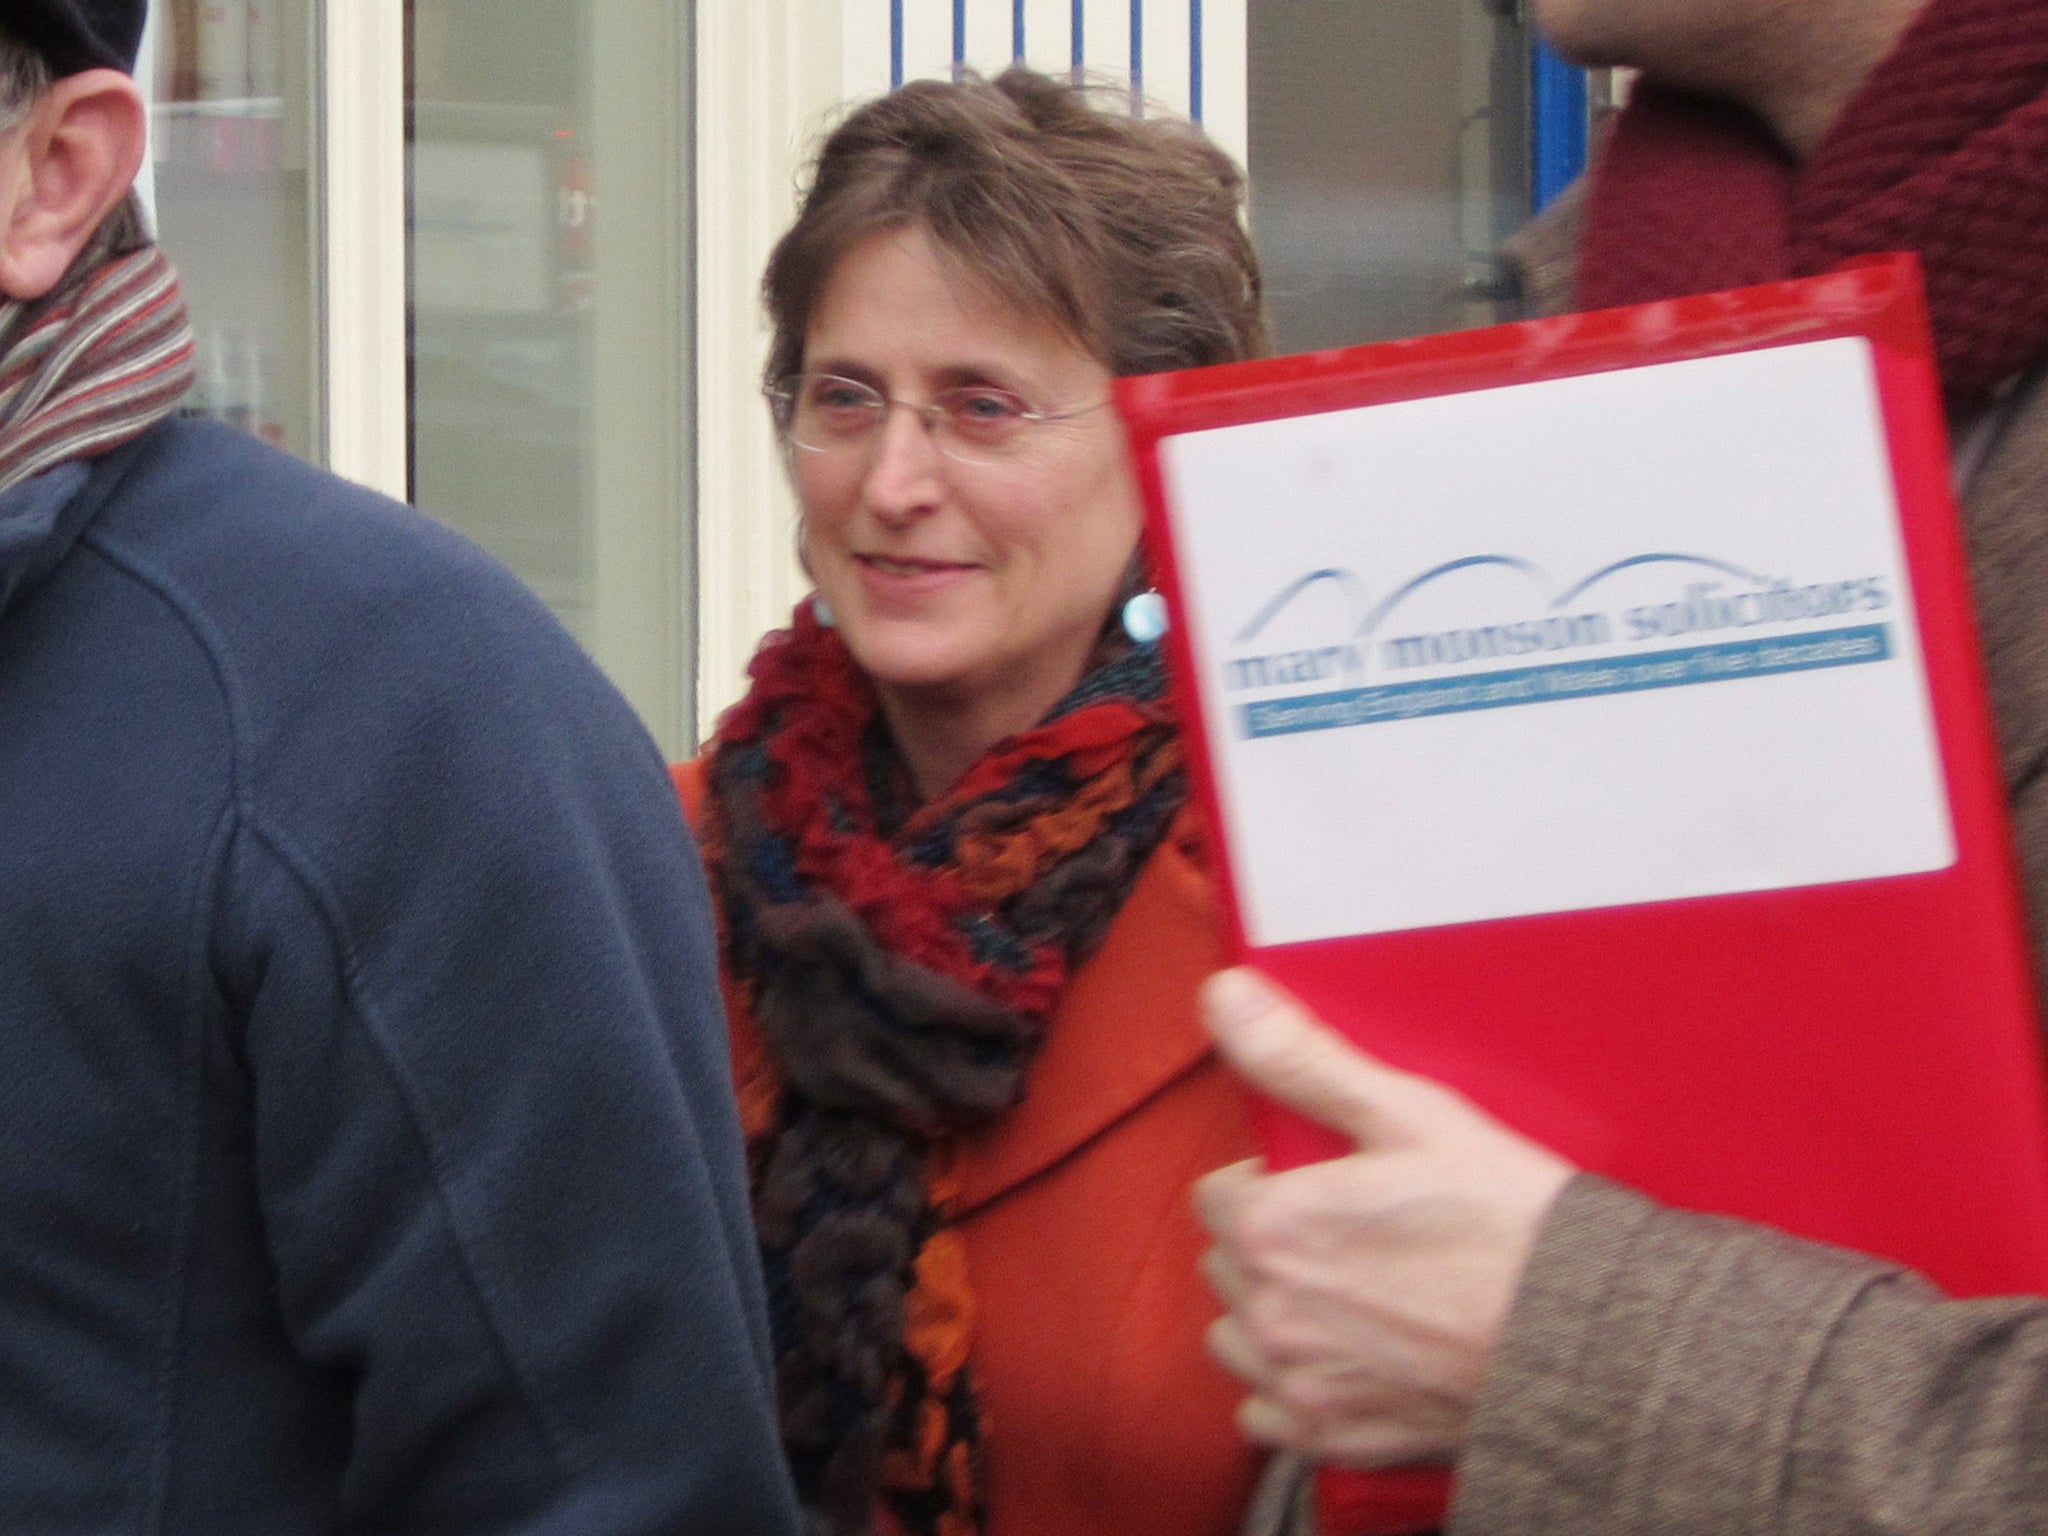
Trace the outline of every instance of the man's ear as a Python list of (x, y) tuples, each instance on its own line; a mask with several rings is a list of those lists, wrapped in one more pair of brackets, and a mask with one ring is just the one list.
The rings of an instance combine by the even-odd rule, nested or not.
[(0, 296), (30, 302), (49, 293), (132, 185), (142, 163), (146, 140), (146, 112), (139, 89), (131, 78), (113, 69), (93, 69), (61, 78), (39, 99), (15, 130), (19, 142), (0, 161), (9, 182), (0, 193)]

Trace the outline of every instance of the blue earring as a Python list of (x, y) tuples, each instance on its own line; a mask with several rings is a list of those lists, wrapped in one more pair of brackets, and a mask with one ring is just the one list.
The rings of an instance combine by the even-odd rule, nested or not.
[(813, 618), (820, 627), (828, 630), (836, 627), (836, 618), (821, 594), (814, 593), (809, 600)]
[(1148, 589), (1129, 598), (1121, 610), (1121, 624), (1126, 634), (1135, 644), (1153, 644), (1166, 634), (1169, 627), (1168, 612), (1164, 598), (1158, 591)]

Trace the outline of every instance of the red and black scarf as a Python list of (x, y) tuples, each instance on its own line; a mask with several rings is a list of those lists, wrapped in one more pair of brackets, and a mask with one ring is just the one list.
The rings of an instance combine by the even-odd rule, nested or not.
[(100, 455), (139, 435), (175, 408), (193, 380), (193, 338), (177, 278), (159, 249), (150, 244), (109, 260), (59, 297), (36, 304), (0, 302), (0, 492), (60, 463)]
[(1036, 728), (998, 743), (940, 800), (917, 806), (869, 683), (836, 633), (819, 627), (806, 604), (754, 657), (750, 694), (723, 719), (710, 753), (706, 854), (721, 907), (727, 964), (766, 1040), (777, 1091), (747, 1118), (756, 1215), (769, 1291), (783, 1434), (812, 1530), (844, 1536), (880, 1529), (918, 1536), (970, 1536), (980, 1527), (979, 1424), (971, 1381), (972, 1295), (959, 1236), (947, 1226), (946, 1144), (1013, 1107), (1071, 969), (1094, 949), (1185, 798), (1185, 780), (1156, 647), (1134, 647), (1115, 629), (1105, 634), (1081, 683)]
[(2001, 382), (2048, 354), (2048, 11), (2039, 0), (1930, 0), (1803, 165), (1794, 163), (1756, 119), (1734, 107), (1643, 84), (1618, 118), (1592, 178), (1575, 296), (1580, 308), (1599, 308), (1819, 273), (1852, 256), (1895, 250), (1917, 250), (1925, 266), (1940, 367), (1951, 405), (1962, 410), (1982, 402)]

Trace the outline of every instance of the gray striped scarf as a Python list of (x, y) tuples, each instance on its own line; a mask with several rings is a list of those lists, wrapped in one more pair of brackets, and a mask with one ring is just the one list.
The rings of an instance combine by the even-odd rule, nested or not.
[(177, 276), (157, 246), (148, 244), (107, 262), (55, 303), (0, 302), (0, 493), (59, 463), (101, 455), (141, 434), (174, 409), (194, 378), (193, 336)]

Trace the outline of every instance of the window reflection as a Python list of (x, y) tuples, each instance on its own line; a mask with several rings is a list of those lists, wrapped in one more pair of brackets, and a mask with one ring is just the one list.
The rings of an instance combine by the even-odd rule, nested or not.
[(1495, 252), (1530, 213), (1528, 35), (1513, 6), (1496, 0), (1298, 0), (1290, 5), (1247, 5), (1252, 224), (1266, 270), (1276, 345), (1285, 352), (1455, 329), (1512, 317), (1503, 301)]

